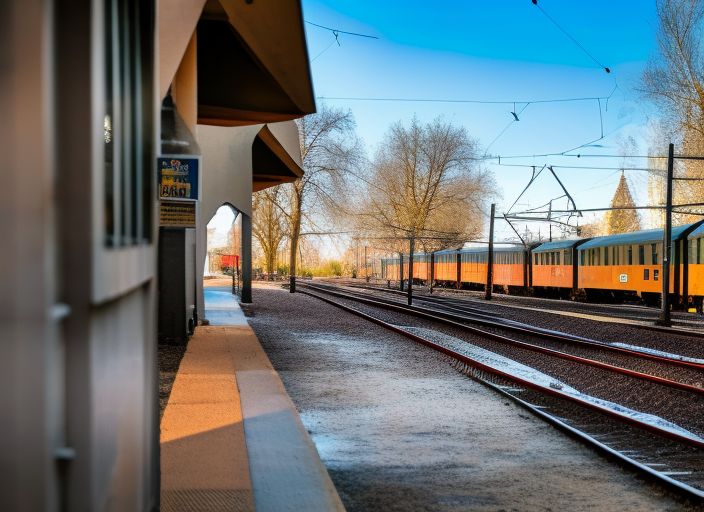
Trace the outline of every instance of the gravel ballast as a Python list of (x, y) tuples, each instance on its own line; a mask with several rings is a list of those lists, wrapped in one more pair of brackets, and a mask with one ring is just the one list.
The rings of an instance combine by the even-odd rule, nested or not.
[(306, 295), (289, 293), (277, 287), (254, 288), (253, 316), (248, 319), (297, 408), (348, 511), (442, 510), (501, 511), (550, 511), (571, 510), (668, 511), (685, 510), (681, 504), (655, 493), (649, 486), (566, 437), (517, 406), (452, 369), (447, 357)]

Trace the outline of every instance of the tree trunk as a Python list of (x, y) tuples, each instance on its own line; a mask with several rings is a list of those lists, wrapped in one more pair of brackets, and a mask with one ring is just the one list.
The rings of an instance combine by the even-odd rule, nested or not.
[(410, 239), (409, 267), (408, 289), (407, 290), (408, 305), (411, 306), (412, 304), (412, 293), (413, 269), (413, 265), (414, 257), (413, 257), (415, 241), (414, 236), (411, 236)]
[(267, 254), (267, 270), (271, 278), (271, 274), (275, 272), (276, 271), (275, 266), (275, 254), (274, 250), (270, 249)]
[(290, 255), (290, 293), (295, 293), (296, 287), (295, 277), (296, 273), (297, 254), (298, 250), (301, 224), (301, 210), (302, 202), (301, 191), (297, 186), (294, 190), (294, 203), (291, 215), (291, 231), (290, 238), (291, 242)]

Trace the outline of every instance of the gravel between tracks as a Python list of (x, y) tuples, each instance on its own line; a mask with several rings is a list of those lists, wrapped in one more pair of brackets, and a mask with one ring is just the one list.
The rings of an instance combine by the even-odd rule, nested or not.
[(356, 302), (356, 301), (333, 297), (337, 301), (364, 312), (389, 323), (400, 325), (429, 328), (463, 340), (537, 369), (589, 395), (624, 405), (635, 410), (657, 415), (690, 430), (697, 435), (704, 436), (704, 401), (701, 396), (628, 377), (604, 370), (545, 355), (529, 350), (507, 345), (465, 332), (453, 327)]
[(500, 396), (453, 370), (444, 356), (311, 297), (274, 288), (254, 288), (254, 313), (249, 321), (298, 410), (349, 512), (364, 511), (539, 511), (673, 511), (686, 509), (670, 499), (653, 492), (650, 487), (605, 461)]
[[(694, 358), (704, 358), (704, 339), (696, 338), (644, 329), (624, 323), (604, 322), (548, 312), (507, 307), (503, 303), (490, 302), (475, 298), (469, 298), (467, 303), (476, 307), (481, 310), (499, 314), (503, 318), (547, 329), (557, 329), (562, 332), (579, 336), (585, 336), (595, 340), (613, 343), (627, 343), (639, 346), (675, 353)], [(554, 304), (561, 304), (565, 301), (557, 301), (537, 300), (535, 307), (546, 308), (557, 309)], [(579, 311), (579, 304), (569, 303), (574, 307)], [(524, 307), (529, 307), (533, 304), (519, 304)]]

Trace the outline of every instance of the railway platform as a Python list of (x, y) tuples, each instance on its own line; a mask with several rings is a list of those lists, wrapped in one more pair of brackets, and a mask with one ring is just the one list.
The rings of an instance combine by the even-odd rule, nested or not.
[(206, 316), (212, 324), (196, 329), (179, 368), (161, 424), (161, 508), (162, 512), (219, 511), (343, 511), (344, 507), (315, 447), (283, 385), (228, 287), (208, 287), (206, 291)]

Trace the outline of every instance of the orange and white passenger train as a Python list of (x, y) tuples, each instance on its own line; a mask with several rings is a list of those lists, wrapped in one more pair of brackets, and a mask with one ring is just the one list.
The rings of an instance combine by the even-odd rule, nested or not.
[[(540, 296), (609, 301), (622, 300), (630, 296), (639, 296), (648, 304), (658, 304), (662, 290), (661, 282), (663, 231), (659, 229), (601, 237), (568, 239), (525, 246), (499, 246), (494, 248), (493, 263), (493, 288), (509, 293), (528, 294)], [(670, 291), (673, 306), (681, 308), (695, 308), (701, 313), (704, 296), (704, 220), (694, 223), (672, 228), (672, 255), (670, 259)], [(437, 286), (471, 289), (483, 289), (486, 284), (488, 261), (488, 247), (482, 247), (414, 254), (413, 279), (416, 283), (432, 283)], [(389, 280), (408, 279), (408, 254), (400, 257), (382, 259), (382, 278)], [(403, 276), (398, 272), (403, 258)]]

